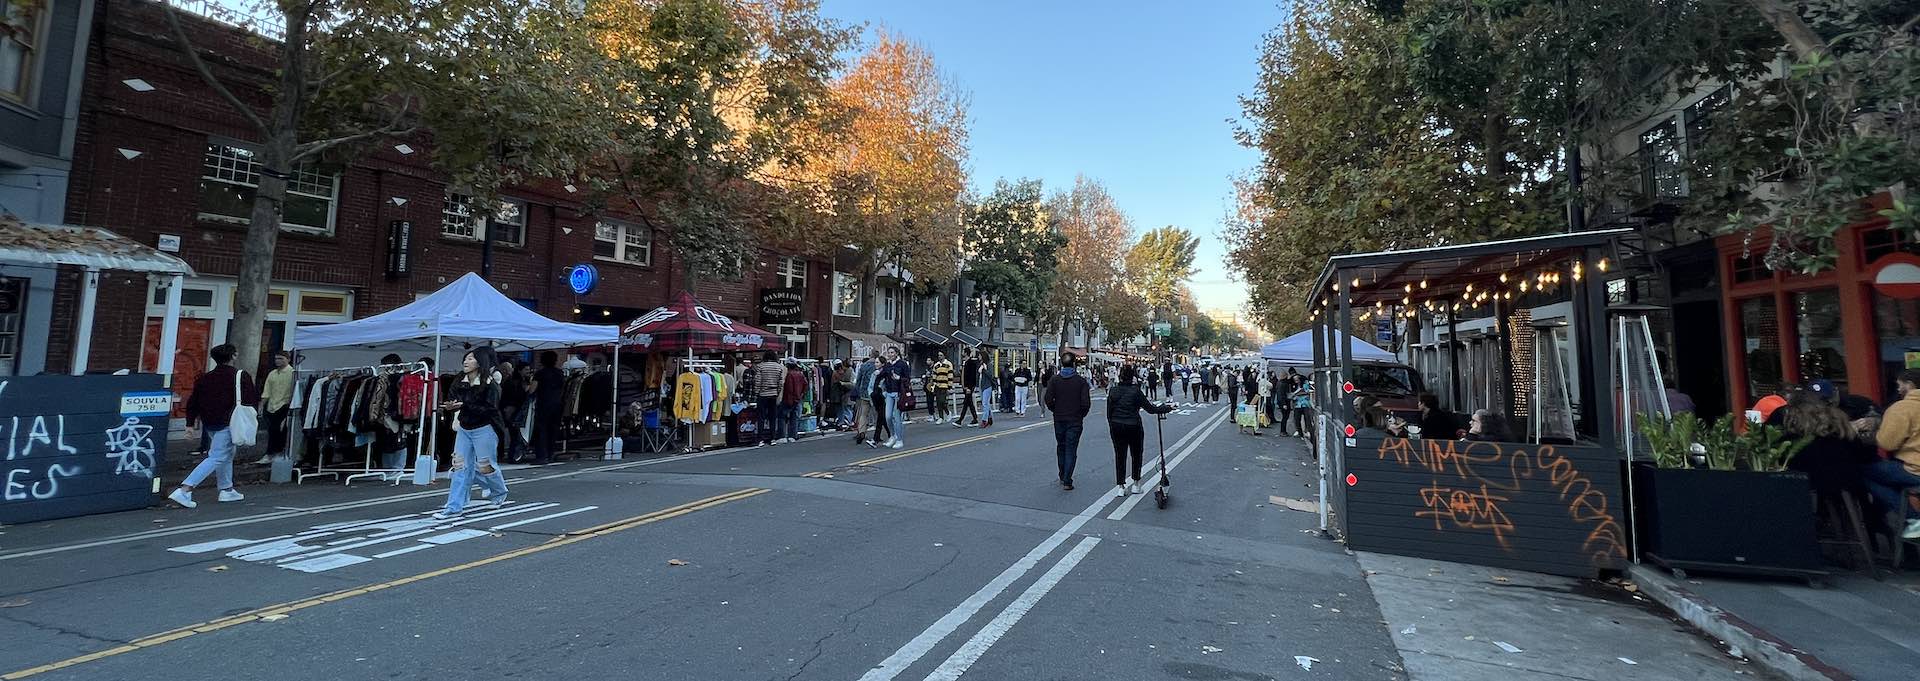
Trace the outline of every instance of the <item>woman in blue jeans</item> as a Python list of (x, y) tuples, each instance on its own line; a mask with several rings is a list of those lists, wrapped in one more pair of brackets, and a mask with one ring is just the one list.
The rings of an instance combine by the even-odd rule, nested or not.
[(440, 409), (455, 414), (455, 447), (450, 489), (446, 505), (432, 516), (436, 519), (452, 518), (463, 512), (470, 498), (470, 487), (476, 480), (489, 495), (489, 507), (496, 508), (506, 504), (508, 492), (504, 476), (496, 464), (498, 437), (495, 427), (500, 419), (498, 404), (501, 388), (499, 375), (493, 369), (497, 364), (493, 348), (483, 346), (471, 350), (464, 358), (463, 373), (450, 391), (449, 400), (441, 404)]

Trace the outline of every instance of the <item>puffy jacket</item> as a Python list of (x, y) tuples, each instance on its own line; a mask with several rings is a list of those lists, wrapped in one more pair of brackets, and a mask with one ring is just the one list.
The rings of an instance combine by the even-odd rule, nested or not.
[(1123, 383), (1113, 386), (1109, 391), (1107, 401), (1107, 419), (1111, 425), (1126, 425), (1137, 426), (1142, 425), (1142, 420), (1139, 412), (1143, 410), (1155, 414), (1170, 413), (1174, 409), (1169, 405), (1156, 405), (1148, 400), (1138, 385), (1134, 383)]
[(776, 361), (762, 361), (752, 368), (753, 395), (760, 398), (774, 398), (780, 396), (785, 383), (787, 371), (781, 363)]

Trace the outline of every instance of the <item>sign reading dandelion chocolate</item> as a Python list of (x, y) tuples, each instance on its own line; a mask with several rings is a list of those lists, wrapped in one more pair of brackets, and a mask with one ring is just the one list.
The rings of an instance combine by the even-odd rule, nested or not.
[(770, 287), (761, 289), (759, 306), (760, 322), (764, 324), (796, 324), (802, 322), (803, 316), (804, 289), (795, 287)]

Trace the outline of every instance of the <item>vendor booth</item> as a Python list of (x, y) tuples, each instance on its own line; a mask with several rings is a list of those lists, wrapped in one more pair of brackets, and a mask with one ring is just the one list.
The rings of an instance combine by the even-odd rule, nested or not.
[[(445, 287), (414, 302), (379, 315), (340, 324), (294, 327), (288, 346), (300, 360), (293, 399), (291, 451), (300, 452), (308, 441), (332, 450), (350, 450), (360, 454), (358, 465), (330, 466), (327, 454), (318, 455), (316, 466), (299, 472), (300, 480), (314, 476), (378, 477), (396, 481), (415, 468), (416, 457), (402, 454), (408, 449), (417, 454), (437, 452), (442, 440), (436, 406), (447, 382), (436, 371), (457, 375), (461, 358), (470, 347), (491, 346), (500, 353), (613, 345), (619, 338), (618, 327), (566, 323), (549, 319), (509, 299), (475, 273), (468, 273)], [(610, 398), (590, 416), (594, 424), (610, 429), (616, 420), (618, 357), (616, 353), (607, 381)], [(377, 358), (391, 352), (408, 360), (398, 364), (381, 364)], [(605, 371), (606, 367), (588, 367), (584, 372)]]
[(647, 352), (644, 388), (672, 398), (643, 416), (651, 440), (673, 437), (672, 432), (684, 428), (686, 446), (690, 449), (741, 443), (742, 438), (756, 431), (764, 417), (735, 398), (740, 391), (721, 356), (785, 349), (784, 337), (735, 321), (700, 304), (690, 293), (681, 292), (667, 305), (655, 309), (630, 322), (621, 332), (620, 346)]

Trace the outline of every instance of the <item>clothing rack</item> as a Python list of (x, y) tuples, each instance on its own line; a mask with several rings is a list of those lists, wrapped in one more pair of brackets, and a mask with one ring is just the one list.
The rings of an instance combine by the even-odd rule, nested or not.
[[(681, 361), (683, 371), (698, 373), (705, 371), (721, 371), (725, 369), (725, 363), (719, 360), (705, 359), (697, 359), (693, 357), (693, 350), (689, 349), (687, 359)], [(697, 451), (694, 441), (695, 428), (687, 427), (687, 443), (686, 452), (692, 452)], [(678, 425), (677, 418), (672, 421)]]
[[(437, 384), (429, 367), (423, 362), (320, 369), (295, 369), (295, 388), (289, 411), (289, 455), (303, 450), (304, 429), (292, 425), (305, 422), (294, 418), (305, 411), (305, 395), (306, 381), (300, 380), (300, 375), (329, 374), (348, 375), (364, 373), (379, 375), (383, 373), (418, 374), (425, 380), (430, 394), (423, 397), (423, 412), (431, 408), (433, 400), (437, 398)], [(362, 467), (329, 467), (324, 452), (319, 458), (313, 471), (295, 470), (295, 484), (303, 484), (306, 478), (323, 476), (339, 479), (341, 474), (346, 474), (344, 484), (349, 485), (357, 478), (379, 478), (397, 484), (411, 472), (412, 457), (406, 457), (399, 468), (375, 468), (374, 440), (365, 445)], [(422, 446), (430, 446), (427, 433), (434, 427), (424, 413), (414, 435), (416, 452), (423, 451)]]

